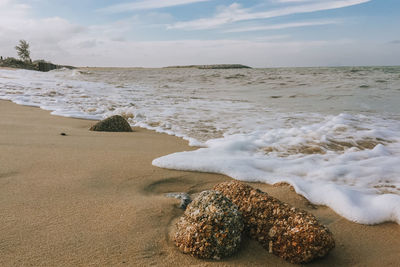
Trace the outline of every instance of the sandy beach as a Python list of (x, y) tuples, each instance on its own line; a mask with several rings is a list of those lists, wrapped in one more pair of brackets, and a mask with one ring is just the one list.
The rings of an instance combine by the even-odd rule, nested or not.
[[(166, 170), (151, 166), (152, 159), (174, 152), (195, 149), (188, 146), (186, 140), (138, 128), (132, 133), (112, 133), (90, 132), (88, 129), (94, 121), (51, 116), (49, 112), (34, 107), (20, 106), (7, 101), (0, 101), (0, 265), (5, 266), (171, 266), (292, 266), (264, 250), (257, 242), (245, 238), (241, 249), (235, 256), (219, 261), (208, 261), (196, 259), (180, 253), (174, 246), (169, 236), (175, 220), (184, 212), (178, 208), (178, 200), (163, 197), (167, 192), (184, 192), (195, 193), (210, 188), (217, 183), (231, 179), (222, 175)], [(282, 200), (312, 213), (333, 232), (337, 246), (326, 258), (313, 262), (309, 266), (399, 266), (400, 226), (392, 223), (369, 226), (352, 223), (337, 215), (330, 208), (312, 205), (302, 197), (293, 192), (288, 186), (271, 186), (264, 184), (251, 184), (256, 187)]]

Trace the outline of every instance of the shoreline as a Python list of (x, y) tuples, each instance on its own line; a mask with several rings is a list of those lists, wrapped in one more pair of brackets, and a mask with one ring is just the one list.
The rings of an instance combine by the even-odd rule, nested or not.
[[(193, 149), (181, 138), (138, 128), (132, 133), (109, 133), (91, 132), (87, 130), (95, 121), (55, 116), (51, 116), (49, 112), (36, 107), (22, 106), (6, 100), (0, 100), (0, 209), (2, 213), (0, 220), (0, 265), (8, 266), (35, 265), (45, 266), (66, 265), (147, 265), (154, 264), (160, 266), (183, 265), (199, 265), (258, 266), (267, 264), (283, 266), (294, 266), (265, 251), (257, 242), (245, 238), (241, 248), (235, 256), (219, 261), (208, 261), (196, 259), (180, 253), (168, 237), (174, 222), (183, 212), (178, 207), (179, 201), (164, 197), (167, 192), (183, 192), (196, 193), (210, 188), (217, 183), (232, 179), (222, 175), (161, 169), (150, 165), (153, 159), (170, 153)], [(336, 248), (325, 258), (308, 264), (312, 266), (367, 266), (395, 266), (400, 260), (397, 249), (400, 245), (400, 227), (394, 223), (385, 223), (374, 226), (361, 225), (345, 220), (326, 207), (313, 205), (285, 185), (275, 186), (258, 183), (248, 183), (279, 199), (313, 214), (332, 231), (336, 241)], [(63, 131), (68, 136), (60, 136)]]

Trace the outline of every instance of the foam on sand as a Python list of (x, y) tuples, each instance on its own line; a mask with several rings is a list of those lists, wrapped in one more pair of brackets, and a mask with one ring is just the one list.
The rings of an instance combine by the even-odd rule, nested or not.
[(244, 181), (264, 182), (271, 184), (282, 182), (286, 182), (292, 185), (298, 193), (302, 195), (315, 204), (327, 205), (342, 216), (352, 221), (365, 224), (373, 224), (389, 221), (400, 223), (400, 141), (400, 129), (399, 124), (376, 118), (376, 125), (367, 125), (363, 117), (342, 114), (337, 116), (329, 117), (323, 122), (304, 126), (299, 128), (277, 129), (264, 132), (256, 132), (249, 134), (234, 135), (212, 140), (206, 142), (207, 147), (192, 151), (172, 154), (154, 160), (153, 164), (160, 167), (183, 170), (220, 173)]

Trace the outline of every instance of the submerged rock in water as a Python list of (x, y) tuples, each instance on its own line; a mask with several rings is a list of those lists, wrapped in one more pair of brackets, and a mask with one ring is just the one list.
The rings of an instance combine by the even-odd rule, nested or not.
[(189, 205), (192, 201), (190, 195), (186, 193), (168, 193), (167, 192), (166, 197), (179, 199), (181, 201), (180, 204), (179, 208), (185, 210), (188, 204)]
[(243, 219), (245, 224), (245, 230), (253, 238), (259, 241), (270, 252), (292, 263), (304, 263), (312, 261), (313, 259), (325, 256), (335, 245), (332, 233), (325, 226), (320, 224), (312, 214), (290, 206), (276, 199), (261, 191), (244, 184), (236, 181), (221, 183), (215, 186), (214, 190), (220, 192), (238, 206), (243, 215)]
[(91, 131), (96, 131), (115, 132), (132, 132), (132, 128), (126, 120), (126, 119), (119, 115), (115, 115), (115, 116), (110, 117), (103, 120), (97, 123), (90, 128)]
[(234, 254), (240, 245), (242, 232), (244, 227), (242, 217), (238, 207), (220, 193), (215, 191), (205, 191), (201, 193), (188, 205), (184, 214), (177, 223), (177, 231), (174, 237), (175, 245), (183, 252), (201, 258), (212, 259), (218, 259)]

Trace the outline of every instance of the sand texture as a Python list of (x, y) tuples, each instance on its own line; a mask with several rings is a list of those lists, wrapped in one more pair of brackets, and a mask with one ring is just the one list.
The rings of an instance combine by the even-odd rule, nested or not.
[[(195, 193), (211, 188), (216, 184), (231, 179), (222, 175), (166, 170), (150, 165), (154, 158), (174, 152), (192, 149), (181, 139), (137, 128), (133, 133), (94, 132), (87, 130), (95, 123), (91, 121), (51, 116), (48, 112), (32, 107), (21, 106), (5, 101), (0, 102), (0, 266), (189, 266), (294, 266), (271, 254), (255, 241), (245, 237), (238, 253), (220, 261), (202, 260), (180, 253), (171, 239), (173, 226), (184, 211), (179, 208), (179, 200), (165, 197), (167, 192), (184, 192)], [(397, 266), (400, 262), (400, 226), (393, 223), (370, 226), (360, 225), (347, 221), (325, 207), (316, 207), (292, 191), (289, 186), (271, 186), (263, 184), (251, 184), (256, 187), (283, 201), (312, 213), (332, 231), (337, 245), (326, 258), (312, 262), (309, 266)]]
[(6, 67), (4, 67), (0, 66), (0, 71), (1, 69), (6, 70), (18, 70), (16, 68)]

